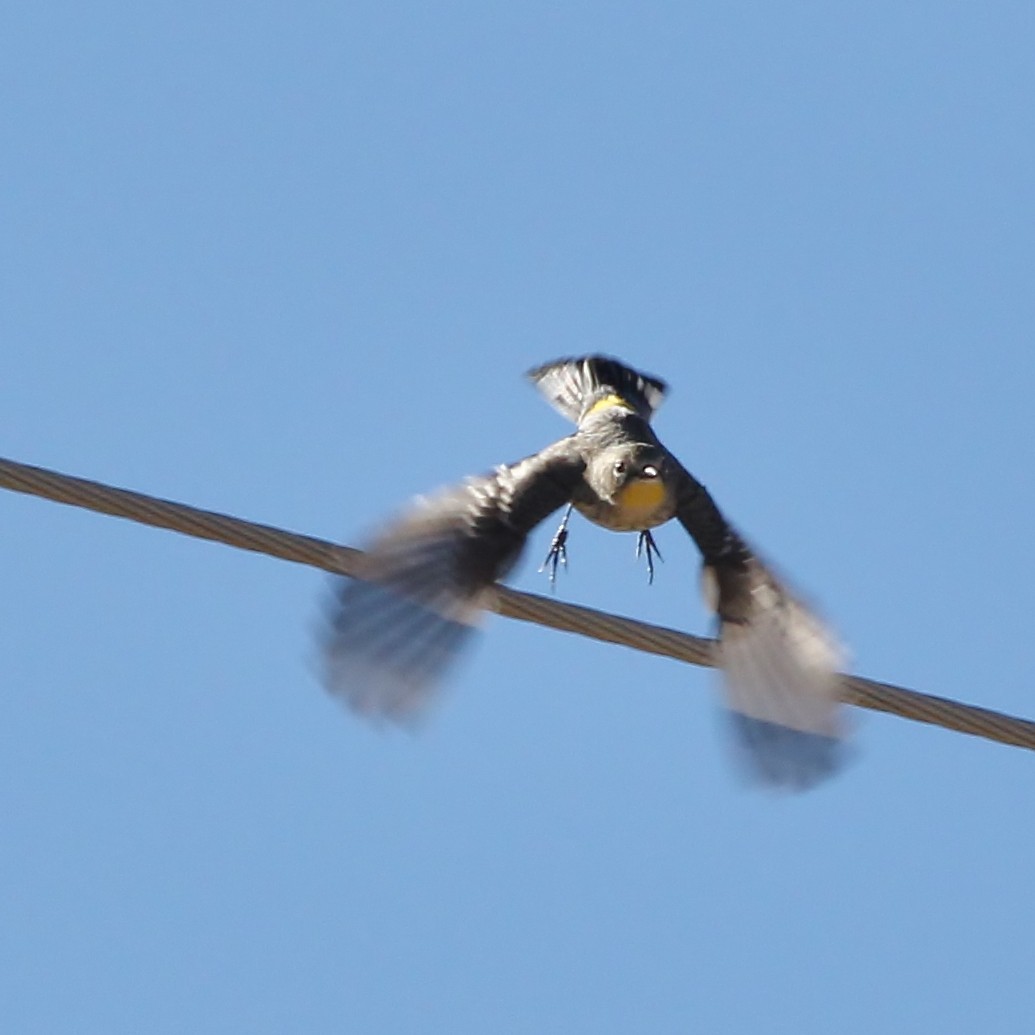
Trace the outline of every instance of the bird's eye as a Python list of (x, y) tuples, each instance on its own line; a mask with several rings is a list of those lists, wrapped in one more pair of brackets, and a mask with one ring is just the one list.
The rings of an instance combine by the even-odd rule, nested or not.
[(614, 470), (616, 474), (621, 474), (625, 472), (626, 466), (624, 461), (619, 460), (614, 463)]

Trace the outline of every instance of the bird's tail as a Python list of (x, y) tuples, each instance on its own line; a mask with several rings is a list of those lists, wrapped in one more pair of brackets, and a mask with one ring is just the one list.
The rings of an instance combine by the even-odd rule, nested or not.
[(635, 371), (612, 358), (600, 355), (559, 359), (531, 370), (527, 375), (549, 402), (561, 413), (577, 424), (598, 407), (623, 406), (649, 421), (663, 399), (668, 387), (661, 379)]

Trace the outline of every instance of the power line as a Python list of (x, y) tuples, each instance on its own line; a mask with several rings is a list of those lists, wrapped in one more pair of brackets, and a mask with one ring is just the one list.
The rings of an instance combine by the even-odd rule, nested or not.
[[(356, 575), (360, 551), (325, 540), (0, 458), (0, 487), (186, 534), (341, 574)], [(715, 666), (714, 641), (674, 630), (499, 586), (492, 609), (501, 615), (701, 666)], [(842, 676), (841, 699), (847, 703), (1003, 743), (1035, 751), (1035, 722), (1025, 719), (856, 676)]]

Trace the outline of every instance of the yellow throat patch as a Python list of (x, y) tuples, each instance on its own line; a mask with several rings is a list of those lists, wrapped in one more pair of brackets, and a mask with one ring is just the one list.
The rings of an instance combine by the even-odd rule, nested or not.
[(649, 479), (636, 479), (627, 484), (617, 495), (617, 504), (623, 516), (634, 524), (640, 519), (647, 521), (663, 503), (666, 498), (666, 488), (659, 477)]

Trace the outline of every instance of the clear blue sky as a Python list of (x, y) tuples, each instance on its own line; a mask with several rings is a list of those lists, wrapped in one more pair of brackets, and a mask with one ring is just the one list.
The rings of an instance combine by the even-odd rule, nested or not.
[[(1020, 714), (1035, 715), (1033, 415), (1035, 312), (1035, 12), (1030, 4), (198, 3), (8, 3), (0, 17), (1, 225), (0, 454), (353, 544), (410, 495), (531, 452), (568, 431), (520, 376), (554, 356), (601, 349), (667, 378), (673, 388), (657, 430), (742, 527), (837, 623), (861, 673)], [(859, 713), (856, 759), (839, 779), (803, 797), (775, 797), (745, 785), (732, 765), (710, 672), (494, 618), (431, 721), (417, 736), (373, 731), (341, 712), (311, 676), (311, 630), (326, 582), (319, 572), (9, 493), (0, 493), (0, 818), (0, 994), (5, 1030), (21, 1033), (565, 1033), (1023, 1031), (1034, 1013), (1033, 756), (892, 718)], [(658, 535), (666, 560), (652, 588), (633, 556), (634, 539), (575, 524), (563, 598), (703, 633), (695, 551), (675, 527)], [(541, 590), (542, 529), (515, 584)]]

